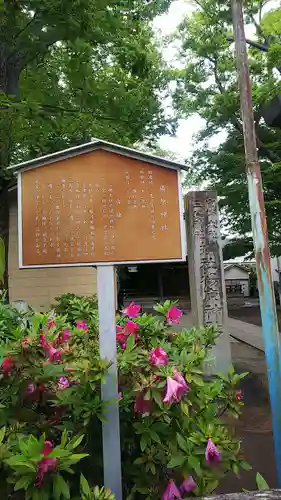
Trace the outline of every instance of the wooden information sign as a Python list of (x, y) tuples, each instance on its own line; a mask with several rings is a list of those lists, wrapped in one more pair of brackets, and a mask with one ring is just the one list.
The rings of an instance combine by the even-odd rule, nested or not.
[(179, 169), (166, 168), (111, 152), (102, 150), (98, 150), (41, 165), (34, 168), (30, 167), (18, 173), (19, 247), (19, 264), (21, 268), (32, 267), (46, 267), (141, 262), (179, 261), (186, 258), (183, 215), (179, 174)]

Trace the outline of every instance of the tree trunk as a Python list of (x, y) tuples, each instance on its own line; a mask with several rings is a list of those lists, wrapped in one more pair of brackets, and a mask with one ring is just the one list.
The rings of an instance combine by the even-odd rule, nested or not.
[(0, 47), (0, 114), (0, 131), (1, 135), (0, 154), (0, 235), (3, 239), (5, 247), (5, 254), (6, 258), (3, 288), (7, 291), (7, 299), (8, 297), (8, 263), (9, 241), (9, 201), (8, 196), (9, 176), (7, 171), (10, 161), (13, 144), (13, 102), (19, 98), (19, 80), (20, 72), (17, 68), (16, 62), (13, 58), (11, 54), (7, 53), (3, 47)]

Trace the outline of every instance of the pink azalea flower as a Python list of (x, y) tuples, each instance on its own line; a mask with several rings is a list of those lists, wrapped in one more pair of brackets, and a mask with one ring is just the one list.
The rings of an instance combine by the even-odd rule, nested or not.
[(169, 480), (168, 485), (165, 491), (162, 496), (162, 500), (174, 500), (175, 498), (182, 499), (181, 494), (179, 490), (176, 486), (173, 480)]
[(128, 338), (132, 333), (134, 336), (136, 342), (138, 339), (138, 333), (139, 325), (136, 323), (130, 320), (128, 320), (123, 330), (120, 325), (116, 325), (116, 332), (117, 330), (116, 339), (120, 344), (120, 345), (124, 350), (126, 347), (126, 343), (128, 339)]
[(139, 392), (136, 398), (134, 406), (134, 412), (136, 413), (140, 413), (143, 415), (148, 414), (150, 413), (152, 408), (152, 404), (150, 400), (145, 400), (144, 398), (144, 394), (143, 392)]
[(60, 390), (62, 390), (68, 388), (70, 385), (69, 381), (66, 376), (61, 376), (59, 379), (59, 381), (58, 386)]
[(117, 343), (118, 341), (122, 349), (125, 349), (126, 347), (126, 342), (127, 338), (124, 334), (124, 332), (120, 333), (119, 332), (116, 336)]
[(180, 487), (180, 490), (182, 494), (190, 492), (196, 487), (196, 484), (192, 476), (190, 476), (184, 480)]
[(164, 365), (168, 364), (168, 356), (164, 349), (161, 347), (156, 347), (158, 348), (154, 348), (149, 354), (148, 358), (151, 364), (155, 366)]
[(36, 389), (35, 385), (33, 383), (29, 383), (27, 387), (27, 393), (30, 394), (34, 393)]
[(172, 305), (168, 311), (167, 310), (166, 317), (167, 323), (170, 325), (175, 324), (179, 324), (181, 316), (182, 316), (183, 312), (176, 307), (177, 306)]
[(138, 333), (139, 327), (140, 326), (136, 323), (130, 320), (128, 320), (125, 327), (124, 332), (128, 340), (128, 337), (132, 334), (134, 335), (135, 341), (137, 341), (139, 337)]
[(175, 369), (173, 378), (179, 383), (181, 384), (181, 389), (179, 389), (178, 395), (180, 400), (184, 393), (189, 392), (190, 389), (185, 380), (182, 374)]
[(41, 453), (45, 456), (49, 454), (50, 454), (53, 449), (53, 445), (51, 441), (46, 440), (44, 443), (43, 449), (42, 449)]
[(70, 339), (71, 335), (71, 333), (69, 329), (65, 329), (62, 333), (61, 331), (60, 338), (61, 342), (66, 342)]
[(179, 372), (175, 372), (174, 377), (167, 377), (167, 381), (165, 398), (163, 400), (164, 403), (168, 403), (170, 404), (174, 402), (178, 402), (182, 399), (183, 394), (189, 391), (189, 388), (184, 378)]
[(54, 319), (55, 315), (55, 314), (49, 317), (48, 318), (46, 324), (46, 328), (52, 328), (56, 326), (55, 317)]
[(241, 401), (243, 398), (243, 394), (241, 390), (236, 391), (236, 395), (235, 393), (237, 401)]
[(210, 465), (215, 464), (217, 464), (221, 462), (221, 453), (214, 443), (213, 442), (211, 438), (209, 438), (208, 441), (206, 448), (205, 453), (206, 462)]
[(57, 462), (57, 458), (43, 458), (38, 464), (38, 466), (36, 480), (35, 486), (40, 487), (42, 486), (44, 479), (45, 474), (50, 471), (52, 471), (56, 469)]
[(81, 329), (85, 331), (86, 332), (88, 332), (88, 328), (89, 330), (87, 323), (84, 321), (77, 320), (76, 323), (76, 327), (79, 329)]
[(40, 343), (43, 348), (47, 349), (49, 348), (49, 344), (48, 342), (45, 334), (41, 334), (43, 335), (40, 335)]
[(140, 314), (141, 308), (141, 306), (136, 304), (133, 302), (131, 302), (128, 307), (123, 309), (122, 312), (122, 314), (131, 318), (135, 318), (136, 317)]
[(71, 333), (69, 329), (66, 329), (59, 333), (59, 334), (56, 340), (54, 341), (53, 346), (56, 347), (64, 343), (68, 342), (69, 338), (70, 340)]
[(137, 330), (139, 329), (139, 325), (136, 323), (130, 320), (128, 320), (125, 326), (125, 330), (124, 330), (128, 335), (133, 334), (135, 335)]
[(45, 392), (45, 388), (44, 384), (39, 384), (38, 389), (41, 394), (43, 394), (44, 390)]
[(121, 401), (123, 399), (122, 392), (119, 392), (118, 395), (118, 400)]
[(12, 357), (10, 356), (9, 356), (3, 360), (1, 366), (3, 373), (4, 377), (7, 377), (11, 372), (14, 366), (14, 361)]
[(60, 350), (53, 347), (54, 346), (49, 346), (48, 349), (49, 358), (48, 359), (49, 362), (54, 362), (59, 361), (61, 356), (61, 352)]

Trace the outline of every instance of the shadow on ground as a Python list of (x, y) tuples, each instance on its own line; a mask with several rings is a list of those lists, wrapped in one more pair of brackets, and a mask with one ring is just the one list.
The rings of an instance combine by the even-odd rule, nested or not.
[(232, 357), (236, 370), (240, 373), (248, 371), (249, 375), (244, 379), (241, 388), (243, 392), (245, 405), (241, 419), (235, 425), (235, 430), (236, 434), (241, 440), (241, 449), (243, 450), (245, 458), (252, 466), (252, 470), (249, 472), (242, 471), (240, 480), (230, 472), (222, 482), (218, 492), (223, 493), (239, 492), (243, 489), (253, 490), (257, 489), (255, 478), (257, 472), (261, 473), (268, 483), (271, 488), (277, 487), (277, 483), (275, 467), (270, 410), (267, 386), (266, 367), (263, 353), (251, 347), (241, 343), (234, 343), (232, 346)]

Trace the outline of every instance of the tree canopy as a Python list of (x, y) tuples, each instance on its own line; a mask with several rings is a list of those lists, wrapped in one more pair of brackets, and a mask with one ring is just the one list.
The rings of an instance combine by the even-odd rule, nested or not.
[[(156, 0), (152, 2), (136, 0), (0, 0), (0, 129), (1, 133), (0, 154), (0, 234), (4, 238), (7, 257), (8, 251), (9, 217), (8, 188), (10, 181), (7, 165), (90, 141), (95, 137), (130, 146), (139, 141), (151, 146), (157, 142), (158, 135), (174, 131), (174, 120), (166, 118), (163, 104), (167, 89), (168, 73), (158, 48), (152, 27), (153, 18), (169, 8), (170, 0)], [(7, 271), (4, 278), (7, 289)]]
[(0, 88), (2, 92), (1, 130), (7, 139), (2, 148), (1, 166), (5, 168), (10, 161), (17, 161), (84, 142), (96, 137), (131, 145), (138, 140), (155, 141), (159, 134), (173, 129), (173, 123), (165, 119), (162, 102), (166, 89), (167, 72), (154, 38), (151, 23), (154, 17), (168, 8), (170, 0), (158, 0), (149, 4), (140, 0), (74, 0), (40, 0), (18, 1), (1, 0), (0, 43)]
[[(205, 180), (218, 191), (222, 210), (224, 226), (235, 236), (231, 245), (227, 245), (228, 257), (244, 254), (252, 248), (251, 231), (242, 129), (232, 33), (232, 23), (229, 2), (210, 0), (196, 0), (197, 9), (183, 21), (176, 36), (180, 39), (181, 49), (179, 58), (182, 69), (172, 71), (177, 84), (174, 94), (174, 104), (180, 116), (190, 117), (195, 111), (205, 120), (206, 125), (198, 137), (194, 154), (188, 162), (190, 174), (196, 182)], [(259, 43), (259, 48), (249, 43), (249, 59), (253, 90), (253, 101), (256, 124), (256, 136), (262, 172), (270, 242), (272, 253), (276, 255), (281, 253), (281, 130), (267, 127), (262, 116), (264, 106), (276, 96), (281, 95), (281, 43), (280, 39), (281, 27), (281, 8), (266, 10), (268, 2), (249, 0), (244, 2), (246, 31), (251, 27), (252, 37), (249, 41)], [(208, 140), (219, 132), (224, 138), (217, 148), (211, 148)]]

